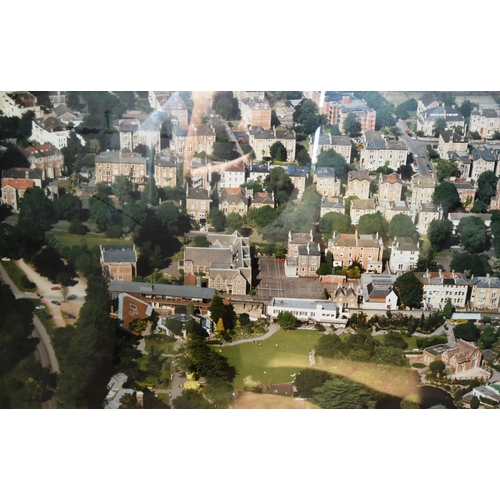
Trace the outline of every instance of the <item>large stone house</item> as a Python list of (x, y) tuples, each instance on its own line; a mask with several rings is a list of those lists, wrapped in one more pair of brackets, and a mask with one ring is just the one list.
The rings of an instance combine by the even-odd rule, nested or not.
[(28, 179), (22, 179), (2, 178), (1, 183), (1, 190), (2, 196), (1, 198), (2, 204), (9, 206), (15, 211), (19, 210), (19, 204), (20, 200), (24, 195), (25, 191), (29, 188), (35, 188), (35, 181)]
[(476, 182), (481, 174), (486, 171), (491, 171), (495, 173), (497, 158), (491, 149), (484, 147), (477, 147), (473, 150), (472, 157), (472, 167), (470, 177)]
[(322, 217), (326, 214), (332, 212), (340, 213), (341, 214), (345, 214), (345, 210), (344, 199), (340, 197), (330, 197), (332, 198), (323, 197), (321, 202), (320, 213), (320, 217)]
[(439, 136), (438, 149), (437, 150), (441, 159), (447, 160), (449, 157), (449, 153), (454, 152), (465, 153), (467, 152), (468, 142), (467, 138), (463, 135), (456, 132), (452, 130), (444, 130)]
[(64, 166), (64, 157), (59, 149), (55, 148), (50, 142), (36, 146), (30, 146), (21, 150), (28, 160), (30, 162), (31, 168), (44, 171), (46, 179), (57, 179), (61, 177)]
[(122, 153), (119, 151), (105, 151), (95, 156), (95, 178), (97, 183), (102, 182), (113, 183), (117, 176), (124, 176), (130, 178), (135, 187), (144, 186), (147, 172), (147, 159), (143, 157), (138, 153)]
[(246, 182), (246, 167), (242, 161), (232, 161), (232, 162), (225, 164), (221, 172), (221, 176), (219, 184), (219, 188), (238, 188)]
[(215, 129), (210, 125), (192, 125), (187, 128), (182, 128), (178, 126), (173, 126), (172, 139), (170, 146), (174, 153), (185, 158), (190, 158), (199, 153), (204, 152), (208, 155), (213, 154), (213, 146), (216, 140), (216, 136)]
[(309, 155), (313, 163), (315, 163), (317, 158), (323, 151), (332, 150), (344, 157), (347, 163), (351, 163), (352, 147), (352, 141), (346, 136), (334, 136), (330, 133), (328, 134), (324, 134), (318, 135), (317, 140), (315, 135), (309, 135)]
[(375, 170), (386, 165), (391, 169), (396, 170), (402, 165), (406, 164), (408, 153), (408, 147), (404, 141), (386, 140), (381, 134), (377, 133), (367, 135), (374, 137), (366, 141), (365, 146), (361, 151), (360, 162), (363, 168), (369, 171)]
[(6, 117), (15, 117), (20, 118), (27, 112), (32, 111), (37, 119), (42, 118), (44, 113), (40, 106), (37, 102), (37, 98), (29, 92), (0, 92), (0, 109)]
[(316, 185), (316, 189), (318, 193), (324, 197), (336, 197), (340, 196), (341, 186), (340, 180), (336, 177), (334, 169), (331, 167), (322, 167), (320, 168), (316, 168), (313, 175), (313, 181)]
[(464, 274), (452, 271), (448, 273), (440, 271), (438, 272), (418, 272), (414, 275), (420, 280), (423, 285), (423, 300), (424, 306), (428, 309), (437, 309), (442, 310), (450, 298), (453, 307), (464, 307), (468, 297), (469, 285), (469, 281)]
[(267, 130), (271, 128), (271, 118), (272, 110), (266, 98), (261, 99), (254, 97), (247, 97), (240, 100), (240, 105), (242, 120), (248, 125), (254, 127), (261, 127)]
[(417, 131), (423, 131), (425, 136), (430, 136), (434, 134), (433, 130), (438, 119), (444, 119), (446, 123), (446, 129), (455, 129), (459, 127), (463, 130), (465, 125), (464, 117), (461, 115), (459, 111), (452, 107), (438, 106), (425, 111), (420, 115), (417, 121)]
[(374, 214), (378, 211), (377, 210), (373, 199), (354, 199), (351, 203), (350, 210), (350, 214), (351, 220), (353, 225), (358, 225), (360, 219), (363, 215)]
[(394, 201), (394, 202), (401, 201), (403, 184), (401, 178), (398, 174), (392, 174), (386, 175), (380, 174), (379, 182), (378, 195), (378, 199), (379, 203), (385, 202), (389, 202)]
[(500, 306), (500, 279), (497, 277), (491, 277), (488, 273), (485, 277), (472, 277), (470, 284), (471, 284), (471, 288), (470, 307), (481, 310), (484, 309), (498, 311)]
[(406, 237), (396, 237), (390, 247), (391, 251), (389, 262), (389, 266), (392, 273), (401, 274), (414, 269), (417, 263), (419, 256), (419, 248), (417, 244), (413, 242), (412, 238)]
[(368, 172), (364, 171), (355, 170), (348, 173), (348, 182), (345, 197), (355, 196), (361, 199), (369, 199), (371, 196), (370, 190), (371, 180), (370, 176)]
[(41, 144), (49, 143), (59, 150), (67, 146), (67, 141), (70, 134), (70, 129), (60, 120), (54, 116), (49, 115), (43, 118), (33, 120), (32, 125), (32, 133), (30, 140), (35, 141)]
[(322, 253), (319, 245), (313, 242), (312, 230), (310, 233), (293, 233), (289, 232), (287, 258), (285, 264), (285, 274), (289, 277), (317, 277), (316, 270), (320, 267)]
[(186, 275), (197, 273), (204, 273), (208, 278), (208, 287), (224, 292), (239, 295), (245, 295), (252, 284), (251, 260), (249, 239), (241, 236), (236, 230), (232, 235), (207, 232), (191, 232), (185, 235), (185, 240), (192, 241), (196, 235), (206, 236), (210, 243), (210, 247), (195, 247), (188, 244), (184, 248), (184, 257), (179, 263), (179, 269), (183, 270)]
[(177, 183), (177, 164), (178, 166), (177, 158), (173, 156), (164, 156), (155, 158), (154, 163), (154, 175), (156, 186), (161, 187), (176, 187)]
[(500, 131), (500, 109), (485, 109), (479, 108), (479, 110), (475, 110), (471, 113), (470, 120), (470, 125), (469, 132), (477, 132), (482, 138), (491, 139), (495, 133)]
[(134, 245), (100, 245), (100, 260), (104, 277), (108, 283), (115, 280), (120, 281), (132, 281), (132, 278), (137, 275), (137, 254)]
[(206, 224), (210, 210), (210, 206), (212, 202), (208, 189), (198, 188), (191, 188), (187, 187), (186, 200), (186, 207), (188, 215), (193, 219), (202, 224)]
[(278, 129), (274, 127), (270, 130), (266, 130), (261, 127), (251, 127), (248, 133), (249, 139), (249, 144), (252, 148), (254, 152), (256, 160), (261, 160), (265, 157), (270, 157), (270, 147), (277, 142), (281, 142), (287, 151), (287, 161), (295, 161), (296, 141), (296, 135), (295, 131)]
[(149, 117), (144, 120), (137, 117), (135, 118), (127, 118), (119, 120), (116, 127), (118, 129), (120, 138), (120, 150), (127, 148), (132, 152), (137, 146), (141, 144), (157, 151), (161, 151), (161, 124)]
[(422, 203), (431, 203), (432, 199), (436, 186), (436, 181), (434, 177), (424, 176), (417, 174), (412, 177), (410, 184), (411, 195), (410, 202), (413, 205), (418, 208)]
[(244, 192), (243, 188), (225, 188), (227, 189), (222, 189), (219, 195), (219, 205), (220, 209), (223, 213), (227, 215), (233, 213), (237, 213), (243, 217), (248, 211), (248, 199)]
[(328, 249), (333, 254), (333, 266), (350, 266), (356, 262), (360, 264), (365, 271), (382, 273), (383, 264), (382, 262), (383, 244), (383, 240), (377, 235), (358, 235), (357, 229), (355, 234), (348, 234), (334, 233), (333, 237), (328, 241)]
[(440, 360), (444, 362), (454, 375), (461, 375), (468, 371), (481, 367), (482, 355), (481, 350), (473, 344), (459, 338), (455, 344), (442, 344), (424, 349), (423, 356), (423, 361), (428, 364), (434, 361)]

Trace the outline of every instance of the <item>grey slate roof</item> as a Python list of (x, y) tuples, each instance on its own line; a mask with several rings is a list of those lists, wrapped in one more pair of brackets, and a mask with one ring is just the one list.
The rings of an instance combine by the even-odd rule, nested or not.
[(488, 277), (476, 277), (472, 278), (471, 283), (471, 285), (476, 286), (479, 288), (500, 288), (500, 278), (496, 277), (492, 277), (486, 276)]
[(472, 159), (475, 161), (479, 159), (484, 159), (482, 160), (490, 162), (494, 162), (496, 161), (496, 157), (495, 156), (491, 150), (487, 148), (475, 148), (473, 151), (472, 155)]
[(96, 155), (95, 160), (96, 162), (105, 163), (120, 163), (127, 164), (131, 163), (138, 164), (146, 164), (147, 159), (143, 157), (138, 153), (129, 153), (123, 154), (119, 151), (106, 151)]
[(185, 286), (169, 285), (146, 283), (118, 281), (116, 280), (110, 283), (108, 290), (112, 293), (141, 293), (155, 295), (164, 295), (174, 297), (194, 298), (211, 299), (218, 292), (212, 288), (206, 288), (191, 286)]
[(335, 171), (333, 167), (321, 167), (315, 169), (314, 175), (321, 178), (336, 178)]
[(103, 257), (104, 262), (137, 262), (137, 255), (133, 245), (101, 245), (101, 250)]
[(210, 200), (210, 198), (208, 190), (201, 188), (189, 188), (186, 198), (187, 199), (209, 200)]

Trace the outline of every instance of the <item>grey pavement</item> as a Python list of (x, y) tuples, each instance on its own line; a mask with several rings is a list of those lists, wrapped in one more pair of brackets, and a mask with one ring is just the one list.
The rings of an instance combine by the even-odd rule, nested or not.
[(269, 325), (269, 327), (268, 332), (262, 335), (262, 336), (245, 339), (242, 339), (231, 342), (225, 343), (222, 344), (223, 347), (230, 346), (238, 345), (240, 344), (258, 341), (264, 340), (269, 338), (277, 331), (281, 329), (279, 325), (275, 323)]

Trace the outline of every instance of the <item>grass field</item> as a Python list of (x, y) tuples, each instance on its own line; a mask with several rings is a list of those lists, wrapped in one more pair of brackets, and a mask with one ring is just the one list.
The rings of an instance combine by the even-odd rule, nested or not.
[(234, 384), (235, 389), (241, 389), (246, 386), (252, 386), (259, 381), (266, 386), (270, 383), (283, 383), (292, 381), (292, 374), (297, 373), (302, 369), (310, 366), (308, 354), (323, 334), (314, 330), (302, 330), (286, 331), (280, 330), (264, 341), (253, 343), (246, 343), (235, 346), (222, 347), (222, 354), (227, 357), (230, 364), (236, 368), (237, 374)]
[(62, 243), (70, 248), (74, 245), (81, 245), (81, 239), (85, 240), (89, 248), (105, 244), (115, 244), (132, 243), (131, 239), (128, 240), (123, 238), (108, 238), (103, 235), (89, 233), (83, 236), (71, 234), (65, 231), (57, 230), (51, 230), (52, 234)]
[(425, 92), (383, 92), (382, 94), (388, 102), (392, 103), (396, 107), (400, 104), (412, 98), (413, 98), (417, 101), (421, 96)]
[(294, 399), (290, 397), (270, 394), (260, 394), (249, 392), (240, 393), (231, 405), (231, 408), (236, 409), (316, 409), (320, 408), (307, 401)]
[(16, 262), (12, 261), (2, 261), (2, 264), (5, 270), (11, 279), (20, 291), (25, 292), (36, 292), (36, 288), (30, 289), (24, 288), (21, 284), (21, 278), (26, 274), (14, 263)]
[[(406, 349), (415, 349), (417, 348), (416, 341), (416, 337), (407, 337), (403, 336), (404, 340), (408, 343), (408, 348)], [(388, 335), (378, 335), (374, 337), (374, 338), (378, 340), (383, 344), (385, 343), (385, 339)]]

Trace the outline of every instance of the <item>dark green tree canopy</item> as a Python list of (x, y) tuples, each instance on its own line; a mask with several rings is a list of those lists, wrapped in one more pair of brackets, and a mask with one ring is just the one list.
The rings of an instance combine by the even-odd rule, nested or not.
[(346, 214), (342, 214), (335, 212), (331, 212), (326, 214), (320, 219), (319, 228), (323, 235), (325, 241), (332, 238), (334, 232), (341, 233), (350, 233), (354, 232), (354, 228), (351, 224), (351, 220), (350, 216)]
[(375, 408), (376, 404), (376, 400), (372, 393), (362, 385), (354, 381), (344, 378), (337, 377), (326, 381), (322, 386), (313, 390), (314, 395), (310, 398), (312, 402), (323, 408), (330, 409), (352, 409)]
[(280, 312), (277, 317), (277, 322), (282, 329), (285, 330), (289, 330), (293, 329), (296, 325), (298, 321), (296, 317), (296, 316), (289, 312), (283, 311), (285, 312)]
[(433, 195), (432, 199), (434, 204), (441, 205), (445, 213), (446, 214), (461, 206), (460, 198), (456, 188), (452, 183), (448, 182), (443, 182), (437, 186)]
[(345, 179), (349, 170), (349, 167), (344, 157), (332, 149), (328, 150), (324, 150), (319, 154), (317, 159), (316, 168), (330, 167), (334, 169), (335, 174), (337, 178)]
[(270, 146), (270, 154), (273, 159), (279, 161), (286, 161), (287, 159), (287, 151), (284, 145), (279, 141), (277, 141)]
[(294, 188), (293, 183), (287, 172), (281, 167), (274, 167), (265, 178), (264, 185), (266, 192), (272, 192), (278, 205), (287, 202)]
[(452, 234), (453, 228), (453, 224), (450, 220), (446, 219), (440, 220), (433, 220), (429, 226), (428, 230), (427, 235), (433, 247), (440, 251), (441, 250), (446, 247)]
[(478, 188), (477, 193), (478, 199), (483, 202), (487, 205), (489, 205), (491, 198), (495, 195), (498, 178), (492, 171), (488, 170), (479, 175), (477, 183)]
[(472, 217), (463, 218), (460, 222), (457, 229), (461, 239), (461, 242), (466, 251), (473, 253), (479, 253), (489, 248), (489, 241), (487, 235), (487, 229), (483, 220), (479, 217), (471, 216)]
[(417, 242), (419, 237), (415, 224), (412, 221), (410, 217), (404, 214), (396, 214), (391, 220), (389, 227), (389, 235), (392, 240), (396, 237), (408, 237), (412, 238), (414, 242)]
[(388, 233), (389, 225), (381, 213), (377, 213), (375, 214), (366, 214), (360, 217), (359, 222), (357, 227), (358, 231), (358, 234), (374, 234), (378, 233), (381, 238), (386, 242), (388, 238)]
[(475, 342), (479, 339), (480, 334), (480, 330), (476, 327), (472, 321), (468, 321), (467, 323), (463, 323), (455, 326), (454, 330), (454, 334), (457, 339), (461, 339), (466, 341)]
[(437, 177), (440, 182), (451, 177), (458, 177), (460, 174), (456, 161), (452, 159), (446, 160), (438, 158), (434, 162), (434, 168)]
[(325, 371), (307, 368), (300, 371), (295, 378), (294, 385), (296, 386), (297, 390), (301, 397), (308, 398), (314, 394), (313, 391), (315, 389), (322, 386), (324, 382), (332, 379), (332, 375)]
[(357, 119), (356, 115), (352, 113), (348, 113), (348, 114), (343, 124), (344, 132), (350, 137), (357, 137), (361, 135), (362, 128), (360, 123)]
[(410, 308), (419, 308), (422, 306), (423, 290), (423, 285), (413, 272), (407, 272), (398, 277), (394, 284), (394, 288), (399, 296), (401, 303)]
[(479, 276), (485, 276), (489, 273), (492, 273), (492, 269), (489, 263), (487, 255), (474, 253), (462, 252), (453, 252), (450, 267), (451, 269), (465, 274), (469, 279), (472, 275)]

